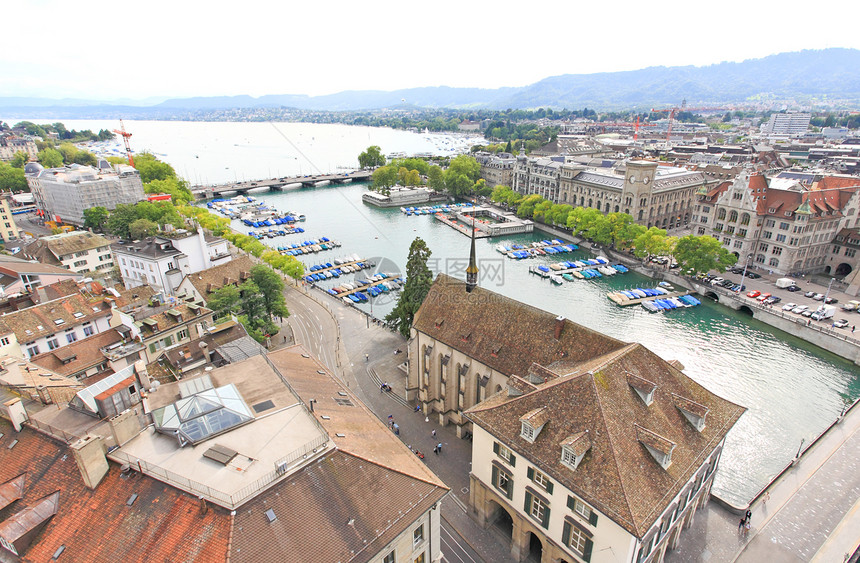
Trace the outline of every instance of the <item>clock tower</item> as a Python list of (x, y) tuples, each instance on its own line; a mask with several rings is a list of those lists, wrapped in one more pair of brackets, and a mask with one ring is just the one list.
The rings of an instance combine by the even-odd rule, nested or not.
[(622, 192), (622, 209), (627, 211), (635, 221), (640, 223), (648, 219), (648, 210), (651, 205), (651, 198), (652, 188), (657, 167), (657, 163), (649, 161), (637, 160), (627, 161), (625, 172), (624, 184)]

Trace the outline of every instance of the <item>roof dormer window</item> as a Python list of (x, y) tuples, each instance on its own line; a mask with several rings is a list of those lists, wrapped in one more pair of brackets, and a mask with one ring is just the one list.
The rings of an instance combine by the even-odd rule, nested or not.
[(533, 444), (540, 432), (547, 422), (549, 417), (548, 409), (545, 406), (526, 413), (521, 419), (521, 432), (520, 436)]
[(578, 466), (582, 461), (585, 455), (592, 445), (588, 431), (583, 431), (567, 437), (561, 444), (562, 448), (561, 457), (561, 462), (572, 470), (576, 470)]
[(647, 407), (653, 402), (654, 391), (656, 390), (656, 384), (629, 372), (628, 371), (627, 376), (628, 383), (634, 390)]
[(671, 464), (671, 455), (677, 444), (655, 433), (640, 426), (635, 426), (638, 441), (643, 445), (663, 469), (667, 469)]
[(709, 410), (708, 407), (674, 394), (672, 394), (672, 398), (675, 405), (699, 433), (705, 428), (706, 420), (706, 416)]

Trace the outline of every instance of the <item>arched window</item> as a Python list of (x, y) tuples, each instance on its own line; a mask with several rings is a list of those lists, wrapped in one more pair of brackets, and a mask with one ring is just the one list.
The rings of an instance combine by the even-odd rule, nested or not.
[(620, 210), (620, 208), (617, 204), (614, 209), (614, 210), (617, 214)]
[(672, 207), (673, 213), (676, 212), (677, 212), (678, 206), (677, 202), (676, 201), (673, 205), (673, 209)]
[(589, 199), (588, 202), (588, 206), (589, 208), (593, 207), (593, 203), (592, 205), (593, 200), (591, 199)]
[(778, 267), (779, 265), (779, 260), (776, 258), (771, 258), (769, 261), (769, 266)]
[(638, 215), (638, 221), (642, 221), (643, 220), (644, 210), (642, 209), (640, 209)]
[(724, 208), (720, 208), (718, 214), (718, 219), (721, 220), (725, 220), (726, 218), (727, 213), (725, 209)]
[(762, 263), (762, 265), (765, 261), (765, 256), (762, 254), (757, 254), (755, 260), (758, 263)]
[(748, 213), (744, 213), (741, 217), (741, 225), (748, 225), (750, 221), (750, 216)]
[(736, 210), (732, 210), (729, 216), (728, 222), (736, 222), (738, 218), (738, 213)]
[(609, 213), (610, 211), (610, 204), (608, 203), (605, 204), (605, 209), (604, 213)]

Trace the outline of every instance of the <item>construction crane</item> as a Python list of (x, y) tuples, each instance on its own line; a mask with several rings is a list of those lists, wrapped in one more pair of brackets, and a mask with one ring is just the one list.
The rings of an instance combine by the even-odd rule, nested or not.
[(114, 129), (113, 132), (122, 136), (123, 138), (130, 166), (134, 167), (134, 162), (130, 145), (129, 138), (133, 135), (125, 131), (124, 125), (122, 120), (120, 120), (121, 129), (119, 130)]
[(674, 119), (677, 113), (685, 111), (725, 111), (731, 108), (707, 107), (686, 107), (686, 100), (683, 100), (680, 107), (676, 107), (664, 109), (651, 109), (651, 113), (669, 113), (668, 117), (669, 121), (666, 140), (667, 144), (669, 143), (673, 126)]

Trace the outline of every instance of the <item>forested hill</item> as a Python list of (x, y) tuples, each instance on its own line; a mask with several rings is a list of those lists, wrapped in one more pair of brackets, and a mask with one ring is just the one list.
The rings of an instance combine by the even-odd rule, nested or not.
[[(633, 71), (554, 76), (525, 87), (492, 89), (437, 87), (416, 88), (393, 91), (347, 91), (325, 96), (286, 95), (205, 97), (170, 99), (154, 105), (92, 102), (85, 100), (61, 100), (0, 98), (0, 113), (6, 116), (85, 118), (122, 116), (129, 118), (180, 118), (226, 108), (292, 108), (309, 111), (356, 111), (398, 107), (425, 108), (523, 109), (545, 107), (572, 109), (586, 107), (602, 110), (674, 106), (686, 99), (689, 106), (773, 101), (802, 104), (827, 100), (844, 106), (860, 104), (860, 50), (833, 48), (779, 54), (737, 63), (722, 63), (708, 66), (652, 67)], [(565, 66), (564, 58), (559, 58), (560, 71)]]

